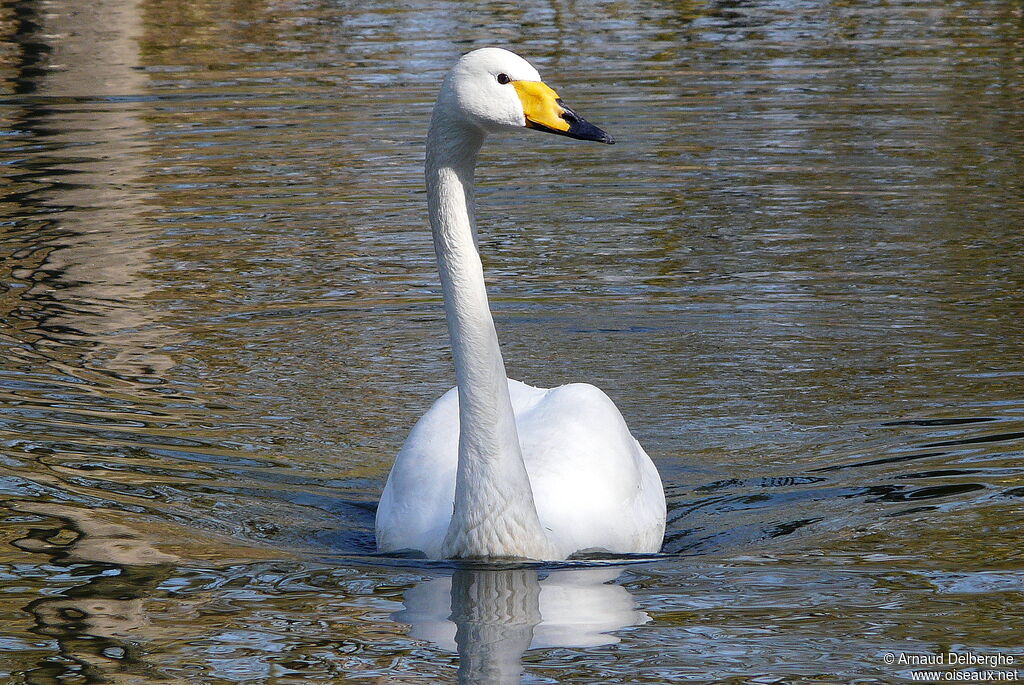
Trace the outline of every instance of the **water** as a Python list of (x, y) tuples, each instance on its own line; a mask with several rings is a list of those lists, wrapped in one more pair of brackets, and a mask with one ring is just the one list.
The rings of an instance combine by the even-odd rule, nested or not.
[[(7, 4), (0, 15), (3, 200), (0, 355), (0, 680), (16, 683), (571, 682), (900, 682), (917, 669), (885, 656), (957, 653), (1024, 658), (1024, 565), (1021, 554), (1024, 427), (1024, 236), (1024, 49), (1021, 5), (1008, 1), (561, 3), (249, 3), (53, 0)], [(374, 557), (372, 513), (392, 458), (412, 423), (453, 381), (420, 181), (425, 126), (440, 75), (460, 52), (497, 42), (527, 55), (573, 107), (619, 139), (613, 148), (533, 133), (489, 143), (479, 168), (482, 242), (497, 324), (511, 376), (542, 386), (589, 380), (613, 397), (664, 476), (671, 512), (664, 554), (651, 560), (495, 569)]]

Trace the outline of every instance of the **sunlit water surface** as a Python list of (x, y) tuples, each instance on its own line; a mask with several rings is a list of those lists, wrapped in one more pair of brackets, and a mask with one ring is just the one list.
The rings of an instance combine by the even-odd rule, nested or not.
[[(1024, 428), (1024, 123), (1024, 17), (1017, 1), (654, 2), (392, 3), (24, 0), (0, 9), (2, 287), (0, 297), (0, 681), (18, 683), (423, 683), (898, 682), (915, 669), (885, 662), (885, 655), (956, 651), (1024, 658), (1024, 562), (1021, 549)], [(614, 399), (663, 474), (671, 512), (663, 556), (641, 563), (504, 568), (435, 565), (374, 556), (373, 510), (392, 459), (413, 421), (454, 382), (420, 181), (425, 128), (440, 76), (459, 53), (493, 43), (527, 54), (571, 105), (620, 140), (613, 148), (532, 133), (489, 144), (479, 168), (480, 227), (495, 316), (511, 376), (538, 385), (593, 381)]]

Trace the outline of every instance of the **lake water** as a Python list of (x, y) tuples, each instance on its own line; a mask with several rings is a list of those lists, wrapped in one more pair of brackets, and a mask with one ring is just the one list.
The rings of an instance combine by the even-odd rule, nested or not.
[[(15, 683), (427, 683), (904, 682), (927, 660), (950, 652), (997, 660), (960, 669), (1024, 673), (1024, 8), (1013, 0), (558, 2), (523, 3), (152, 0), (19, 1), (0, 9), (0, 167), (4, 181), (0, 222), (0, 681)], [(539, 386), (592, 381), (614, 399), (665, 479), (670, 516), (663, 554), (647, 560), (498, 568), (375, 557), (372, 513), (393, 457), (415, 419), (454, 382), (425, 211), (422, 140), (441, 75), (460, 53), (493, 43), (527, 55), (573, 108), (618, 138), (612, 148), (533, 133), (489, 142), (478, 169), (481, 238), (495, 318), (511, 376)]]

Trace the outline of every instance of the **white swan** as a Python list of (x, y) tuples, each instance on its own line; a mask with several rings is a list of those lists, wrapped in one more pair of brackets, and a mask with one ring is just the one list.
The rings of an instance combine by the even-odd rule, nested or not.
[(519, 558), (554, 561), (584, 550), (604, 550), (614, 553), (657, 553), (663, 541), (666, 512), (664, 493), (657, 469), (632, 435), (611, 399), (593, 385), (573, 384), (551, 389), (534, 388), (507, 378), (487, 298), (474, 221), (473, 178), (477, 154), (487, 134), (532, 128), (580, 139), (612, 143), (610, 136), (570, 111), (527, 61), (504, 49), (484, 48), (464, 55), (446, 75), (436, 103), (427, 140), (426, 169), (428, 204), (458, 385), (440, 398), (415, 425), (396, 459), (383, 492), (376, 516), (377, 547), (381, 553), (415, 549), (430, 558)]

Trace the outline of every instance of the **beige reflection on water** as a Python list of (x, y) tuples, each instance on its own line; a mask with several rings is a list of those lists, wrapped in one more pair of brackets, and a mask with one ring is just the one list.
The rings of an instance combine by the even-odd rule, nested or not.
[(103, 368), (128, 376), (158, 374), (173, 365), (170, 357), (156, 350), (165, 343), (170, 330), (160, 326), (144, 298), (153, 288), (144, 273), (153, 261), (146, 194), (140, 190), (148, 150), (144, 99), (148, 78), (140, 66), (139, 38), (144, 30), (138, 1), (102, 0), (87, 3), (60, 0), (44, 4), (31, 18), (29, 42), (41, 48), (26, 52), (26, 65), (15, 78), (24, 94), (6, 124), (30, 132), (39, 143), (21, 164), (7, 168), (7, 183), (26, 190), (7, 199), (0, 211), (21, 220), (36, 219), (42, 235), (12, 257), (11, 277), (28, 286), (2, 308), (22, 321), (22, 336), (32, 339), (34, 351), (48, 357), (74, 356), (102, 360)]
[(33, 632), (57, 639), (61, 654), (79, 665), (89, 682), (124, 683), (155, 681), (165, 683), (188, 682), (162, 675), (146, 656), (149, 643), (168, 638), (168, 624), (175, 624), (182, 638), (192, 635), (192, 625), (208, 598), (181, 599), (168, 608), (152, 601), (161, 594), (157, 586), (172, 576), (181, 565), (198, 564), (220, 566), (288, 556), (280, 551), (241, 545), (231, 539), (151, 517), (126, 512), (50, 503), (9, 501), (5, 506), (16, 512), (43, 516), (61, 521), (59, 528), (37, 528), (35, 534), (10, 541), (11, 545), (26, 552), (49, 555), (63, 564), (101, 564), (116, 573), (93, 575), (88, 582), (33, 601), (24, 608), (34, 621)]

